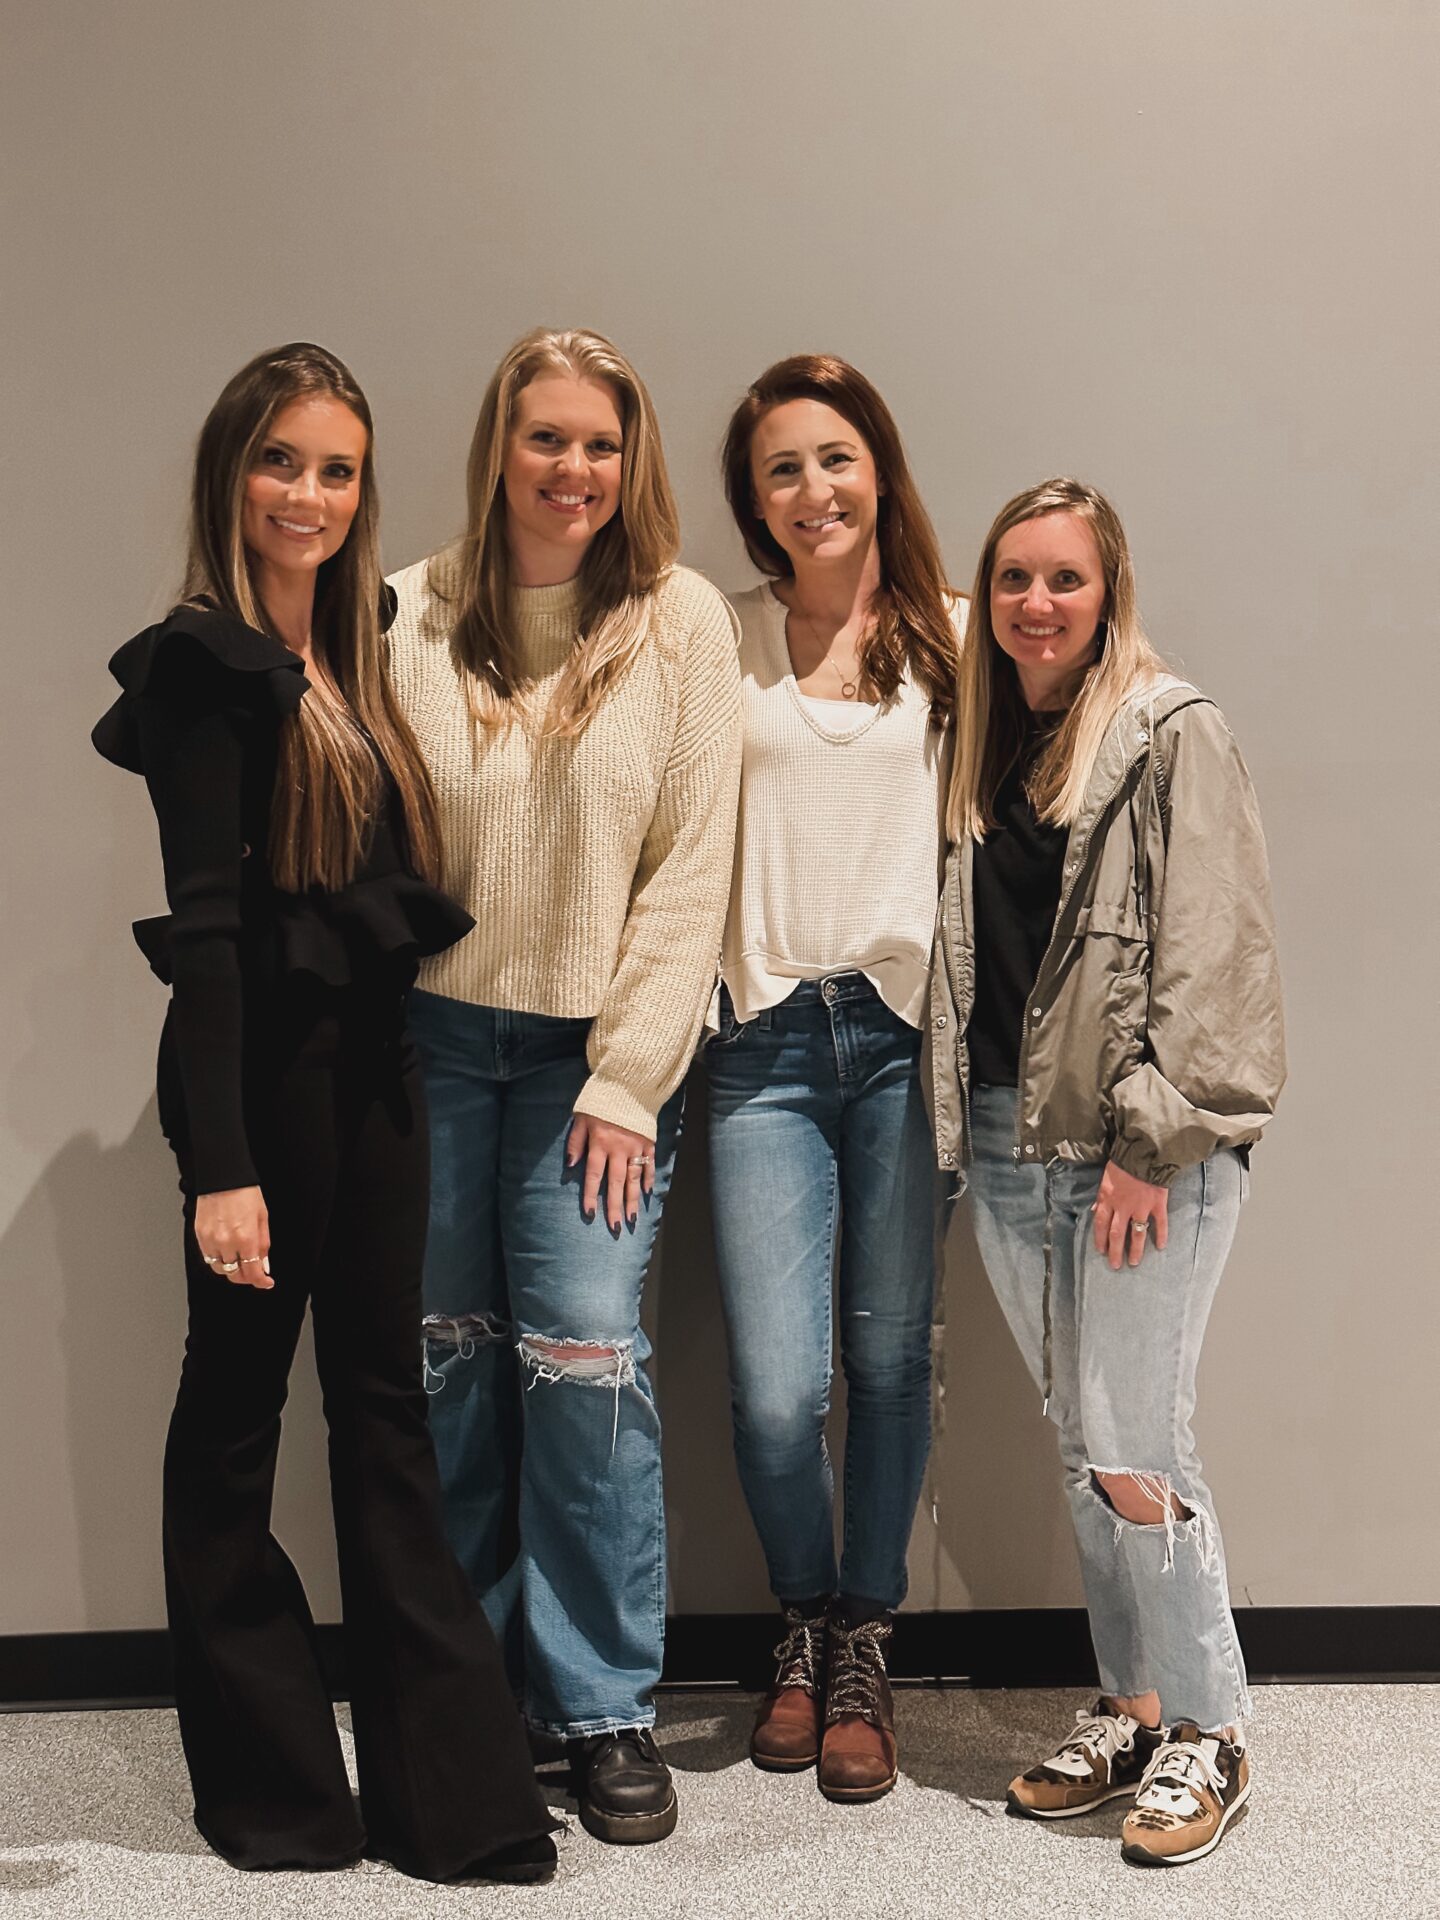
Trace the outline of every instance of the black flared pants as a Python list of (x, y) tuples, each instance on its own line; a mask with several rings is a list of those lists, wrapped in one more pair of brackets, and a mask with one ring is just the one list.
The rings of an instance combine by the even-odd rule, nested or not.
[[(367, 1851), (429, 1880), (456, 1877), (490, 1851), (552, 1830), (494, 1637), (446, 1545), (422, 1379), (420, 1280), (427, 1210), (428, 1148), (421, 1088), (398, 993), (315, 988), (247, 1010), (247, 1128), (270, 1216), (273, 1292), (233, 1284), (204, 1265), (194, 1239), (187, 1123), (171, 1036), (161, 1041), (161, 1114), (181, 1166), (190, 1324), (164, 1462), (164, 1558), (179, 1720), (201, 1834), (237, 1867), (318, 1867), (342, 1864)], [(307, 1302), (323, 1392), (360, 1804), (356, 1811), (301, 1580), (269, 1528), (281, 1413)]]

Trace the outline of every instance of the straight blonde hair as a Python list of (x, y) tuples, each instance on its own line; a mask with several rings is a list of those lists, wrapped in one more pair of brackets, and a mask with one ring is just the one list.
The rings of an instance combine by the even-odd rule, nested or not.
[(281, 723), (268, 855), (273, 879), (283, 890), (338, 889), (353, 879), (365, 853), (380, 795), (379, 755), (396, 783), (407, 857), (419, 877), (438, 883), (441, 857), (436, 801), (427, 770), (390, 684), (380, 622), (382, 592), (371, 410), (360, 387), (343, 363), (318, 345), (299, 341), (256, 356), (227, 383), (201, 429), (195, 460), (183, 602), (214, 607), (279, 640), (255, 587), (242, 535), (245, 485), (278, 414), (297, 398), (324, 394), (349, 408), (367, 434), (357, 513), (342, 548), (317, 570), (313, 627), (313, 653), (344, 698), (341, 708), (313, 689)]
[(513, 577), (505, 526), (503, 466), (519, 393), (541, 374), (567, 374), (608, 387), (615, 396), (622, 429), (620, 502), (617, 512), (587, 545), (579, 570), (578, 640), (539, 724), (541, 736), (578, 737), (638, 653), (649, 632), (650, 596), (679, 553), (679, 523), (652, 401), (634, 368), (612, 343), (591, 330), (535, 328), (513, 343), (497, 367), (484, 395), (472, 440), (467, 471), (467, 531), (460, 542), (432, 559), (427, 581), (438, 599), (455, 607), (452, 646), (475, 723), (484, 731), (503, 729), (515, 720), (522, 679), (513, 638)]
[(1130, 550), (1118, 514), (1103, 493), (1073, 478), (1056, 477), (1019, 493), (1001, 509), (987, 535), (976, 571), (958, 672), (956, 741), (946, 826), (952, 842), (969, 835), (979, 842), (995, 824), (993, 806), (996, 789), (1022, 749), (1027, 713), (1015, 665), (996, 640), (990, 613), (990, 592), (997, 548), (1004, 534), (1024, 522), (1055, 513), (1072, 513), (1091, 526), (1101, 558), (1106, 590), (1097, 652), (1064, 719), (1044, 745), (1026, 785), (1039, 820), (1068, 827), (1079, 814), (1100, 748), (1123, 705), (1165, 670), (1139, 619)]

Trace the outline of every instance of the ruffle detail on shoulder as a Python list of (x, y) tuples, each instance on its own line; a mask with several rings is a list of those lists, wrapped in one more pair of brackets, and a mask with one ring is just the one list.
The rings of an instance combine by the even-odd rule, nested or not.
[[(474, 919), (449, 896), (403, 870), (359, 880), (338, 892), (273, 893), (262, 942), (261, 973), (270, 979), (308, 973), (327, 986), (338, 987), (374, 981), (379, 975), (408, 975), (419, 960), (449, 949), (474, 927)], [(133, 923), (134, 938), (156, 977), (173, 986), (172, 917), (162, 916)]]
[(125, 643), (109, 660), (109, 670), (123, 691), (92, 731), (92, 742), (103, 757), (132, 772), (143, 772), (134, 702), (142, 698), (207, 702), (280, 717), (296, 710), (309, 687), (300, 659), (279, 642), (220, 611), (183, 607)]

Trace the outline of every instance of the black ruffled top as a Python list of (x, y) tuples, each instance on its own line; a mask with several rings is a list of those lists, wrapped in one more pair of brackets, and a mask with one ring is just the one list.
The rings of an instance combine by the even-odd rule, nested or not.
[(254, 1028), (274, 1015), (273, 994), (291, 976), (308, 976), (326, 988), (405, 986), (418, 959), (451, 946), (474, 926), (472, 918), (446, 895), (415, 876), (405, 860), (398, 796), (386, 772), (381, 803), (361, 870), (345, 889), (288, 894), (273, 886), (266, 859), (280, 720), (297, 707), (309, 688), (299, 660), (278, 642), (221, 612), (183, 607), (123, 645), (108, 663), (123, 692), (92, 732), (101, 755), (146, 779), (159, 826), (169, 915), (135, 923), (136, 940), (156, 974), (172, 988), (172, 1015), (199, 1192), (257, 1184), (244, 1123), (244, 1063), (263, 1037)]

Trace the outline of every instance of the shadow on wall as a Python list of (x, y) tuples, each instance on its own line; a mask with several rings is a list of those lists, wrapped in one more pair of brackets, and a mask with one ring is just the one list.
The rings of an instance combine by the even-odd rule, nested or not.
[[(32, 1301), (31, 1337), (6, 1341), (4, 1397), (15, 1437), (25, 1436), (54, 1463), (25, 1477), (43, 1505), (25, 1514), (25, 1488), (12, 1486), (9, 1497), (23, 1509), (19, 1536), (41, 1563), (34, 1571), (33, 1627), (56, 1627), (52, 1554), (73, 1540), (72, 1585), (78, 1589), (79, 1616), (64, 1625), (154, 1625), (159, 1587), (159, 1462), (183, 1336), (183, 1301), (177, 1301), (177, 1207), (173, 1164), (161, 1138), (152, 1100), (121, 1145), (106, 1148), (92, 1132), (75, 1135), (54, 1157), (17, 1212), (0, 1245), (0, 1263), (12, 1304), (24, 1288)], [(68, 1490), (69, 1512), (56, 1509), (62, 1487)]]
[[(161, 1460), (183, 1352), (185, 1311), (181, 1213), (174, 1161), (161, 1133), (152, 1096), (122, 1143), (105, 1147), (92, 1132), (75, 1135), (50, 1162), (0, 1241), (0, 1267), (12, 1309), (22, 1288), (30, 1290), (32, 1336), (6, 1340), (0, 1378), (12, 1432), (50, 1456), (52, 1465), (28, 1475), (6, 1500), (35, 1561), (32, 1576), (12, 1566), (7, 1609), (27, 1614), (35, 1630), (156, 1626), (164, 1621), (160, 1549)], [(312, 1366), (303, 1347), (294, 1377), (308, 1383), (287, 1415), (275, 1530), (294, 1539), (316, 1612), (326, 1618), (333, 1589), (323, 1446)], [(56, 1560), (67, 1537), (73, 1542), (70, 1576), (77, 1618), (56, 1620)], [(68, 1489), (69, 1513), (55, 1510), (59, 1487)], [(33, 1604), (18, 1590), (33, 1580)]]
[(683, 1136), (645, 1303), (644, 1322), (656, 1354), (653, 1364), (662, 1420), (671, 1612), (682, 1613), (768, 1611), (771, 1604), (764, 1562), (739, 1485), (732, 1448), (727, 1342), (715, 1265), (709, 1187), (704, 1064), (692, 1071), (687, 1086)]
[[(911, 1606), (943, 1609), (1081, 1605), (1081, 1590), (1068, 1507), (1063, 1494), (1055, 1428), (1042, 1414), (1042, 1402), (994, 1298), (970, 1228), (967, 1204), (962, 1198), (948, 1237), (945, 1262), (944, 1425), (935, 1442), (930, 1475), (911, 1545)], [(937, 1525), (926, 1506), (932, 1487), (939, 1512)]]
[[(938, 1434), (910, 1545), (910, 1610), (1080, 1604), (1081, 1592), (1068, 1512), (1061, 1488), (1055, 1434), (998, 1308), (973, 1241), (963, 1200), (946, 1246), (945, 1428)], [(683, 1141), (646, 1302), (645, 1323), (657, 1353), (654, 1364), (664, 1431), (671, 1607), (677, 1613), (768, 1611), (772, 1605), (761, 1555), (739, 1487), (731, 1443), (726, 1338), (715, 1269), (707, 1165), (704, 1063), (689, 1078)], [(830, 1437), (839, 1490), (843, 1457), (844, 1391), (837, 1358)]]

